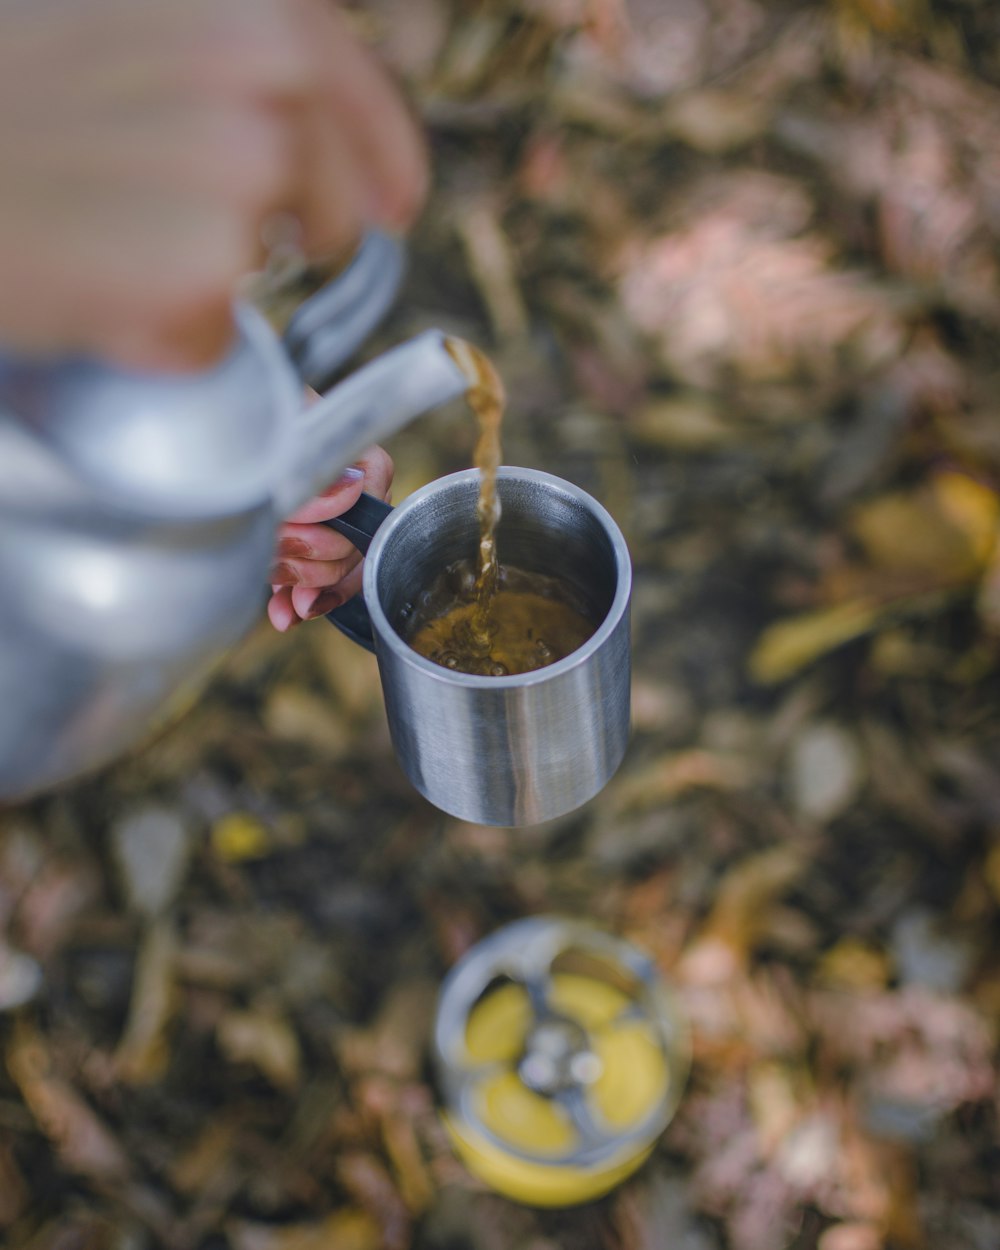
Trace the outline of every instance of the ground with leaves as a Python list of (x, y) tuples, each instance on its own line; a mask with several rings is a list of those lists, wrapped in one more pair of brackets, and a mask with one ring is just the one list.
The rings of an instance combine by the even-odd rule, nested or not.
[[(488, 349), (511, 391), (504, 459), (557, 472), (592, 491), (622, 523), (634, 555), (634, 738), (619, 776), (582, 812), (542, 827), (507, 832), (448, 820), (415, 796), (391, 758), (374, 663), (321, 622), (281, 639), (263, 627), (235, 654), (196, 708), (152, 745), (100, 776), (0, 815), (0, 1051), (0, 1239), (13, 1250), (661, 1250), (994, 1250), (1000, 1243), (1000, 649), (1000, 252), (1000, 14), (988, 0), (845, 0), (789, 6), (745, 0), (364, 0), (354, 17), (401, 74), (431, 134), (438, 185), (412, 246), (409, 285), (374, 349), (436, 324)], [(678, 990), (694, 1029), (694, 1069), (678, 1115), (643, 1171), (607, 1198), (578, 1210), (537, 1213), (490, 1194), (457, 1164), (439, 1127), (427, 1048), (437, 986), (458, 955), (508, 919), (547, 911), (587, 917), (646, 946)], [(475, 431), (459, 406), (422, 419), (393, 442), (399, 499), (428, 478), (469, 464)]]

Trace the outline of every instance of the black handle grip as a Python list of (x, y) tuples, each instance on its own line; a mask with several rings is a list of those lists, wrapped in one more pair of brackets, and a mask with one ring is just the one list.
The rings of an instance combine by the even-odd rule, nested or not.
[[(322, 523), (348, 538), (362, 554), (367, 553), (372, 538), (379, 527), (392, 510), (392, 506), (364, 492), (347, 512)], [(358, 595), (325, 615), (326, 619), (350, 639), (370, 651), (374, 651), (374, 639), (370, 618), (362, 597)]]

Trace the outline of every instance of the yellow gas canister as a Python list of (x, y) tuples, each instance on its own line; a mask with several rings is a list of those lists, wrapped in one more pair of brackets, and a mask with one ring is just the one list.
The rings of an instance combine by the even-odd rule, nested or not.
[(506, 926), (474, 946), (451, 971), (442, 987), (435, 1024), (434, 1050), (445, 1124), (457, 1151), (469, 1169), (498, 1192), (532, 1206), (569, 1206), (597, 1198), (626, 1178), (646, 1160), (675, 1111), (689, 1067), (689, 1034), (675, 999), (649, 957), (627, 941), (576, 920), (557, 917), (529, 917)]

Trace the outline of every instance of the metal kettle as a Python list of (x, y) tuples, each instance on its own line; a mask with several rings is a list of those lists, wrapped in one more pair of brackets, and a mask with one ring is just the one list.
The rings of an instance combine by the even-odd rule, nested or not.
[(267, 320), (250, 305), (236, 305), (234, 345), (219, 365), (193, 375), (168, 377), (114, 371), (91, 360), (53, 363), (0, 361), (0, 803), (14, 801), (109, 762), (187, 705), (230, 646), (260, 618), (279, 522), (366, 450), (420, 414), (465, 392), (468, 382), (444, 347), (444, 335), (432, 329), (390, 350), (338, 383), (313, 405), (305, 405), (303, 381), (320, 388), (371, 332), (395, 296), (402, 267), (401, 247), (387, 236), (372, 234), (342, 276), (303, 304), (280, 339)]

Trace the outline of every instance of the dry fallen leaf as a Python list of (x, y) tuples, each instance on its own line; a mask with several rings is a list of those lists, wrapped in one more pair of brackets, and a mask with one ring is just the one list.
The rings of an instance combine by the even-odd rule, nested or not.
[(662, 123), (666, 134), (687, 144), (696, 150), (717, 155), (745, 145), (760, 137), (766, 130), (770, 121), (768, 105), (758, 99), (737, 92), (704, 88), (681, 93), (671, 99), (664, 109)]
[(155, 1082), (166, 1072), (170, 1059), (168, 1031), (177, 1003), (175, 980), (176, 943), (172, 929), (165, 920), (154, 921), (144, 936), (136, 963), (128, 1019), (114, 1059), (115, 1069), (120, 1079), (129, 1084), (140, 1085)]
[(18, 1166), (11, 1149), (6, 1143), (0, 1143), (0, 1230), (8, 1229), (24, 1214), (31, 1200), (31, 1191), (23, 1174)]
[(871, 630), (880, 619), (885, 610), (874, 602), (856, 601), (813, 610), (776, 622), (762, 632), (751, 654), (748, 666), (751, 679), (762, 684), (770, 684), (784, 681), (825, 654)]
[(378, 1221), (382, 1250), (408, 1250), (411, 1243), (412, 1218), (388, 1173), (375, 1155), (359, 1151), (341, 1153), (336, 1163), (337, 1180), (353, 1199)]
[(984, 877), (996, 902), (1000, 905), (1000, 842), (997, 842), (988, 853), (984, 869)]
[(285, 683), (274, 687), (268, 696), (263, 715), (268, 730), (277, 737), (306, 745), (329, 757), (336, 758), (349, 751), (352, 739), (349, 728), (344, 719), (329, 702), (297, 684)]
[(882, 1235), (878, 1228), (871, 1224), (852, 1221), (834, 1225), (821, 1235), (817, 1244), (817, 1250), (884, 1250), (885, 1243)]
[(315, 1222), (272, 1225), (247, 1221), (231, 1221), (226, 1227), (227, 1237), (234, 1250), (381, 1250), (381, 1236), (377, 1223), (366, 1213), (353, 1209), (343, 1209)]
[(79, 1093), (62, 1077), (53, 1071), (48, 1045), (42, 1034), (26, 1023), (21, 1023), (17, 1029), (7, 1051), (7, 1067), (24, 1100), (45, 1136), (49, 1138), (64, 1165), (71, 1171), (100, 1180), (121, 1180), (129, 1174), (128, 1158), (111, 1131)]
[(791, 1132), (804, 1113), (802, 1076), (786, 1064), (775, 1061), (761, 1061), (752, 1066), (747, 1077), (749, 1106), (759, 1137), (762, 1154), (771, 1155)]
[(993, 490), (965, 474), (948, 471), (935, 474), (914, 490), (888, 494), (857, 507), (849, 526), (863, 548), (867, 563), (834, 567), (825, 579), (824, 592), (835, 603), (773, 623), (760, 635), (747, 664), (752, 679), (765, 685), (785, 680), (829, 651), (874, 629), (882, 620), (939, 596), (941, 600), (975, 581), (987, 564), (996, 543), (1000, 501)]
[(703, 788), (726, 791), (743, 788), (753, 780), (753, 771), (748, 762), (738, 756), (693, 749), (673, 754), (667, 754), (636, 771), (621, 775), (607, 793), (604, 803), (617, 815), (645, 810), (671, 801), (690, 790)]
[[(347, 717), (356, 722), (370, 715), (381, 706), (381, 691), (377, 663), (374, 655), (360, 648), (337, 629), (320, 627), (303, 634), (311, 654), (320, 666), (325, 683)], [(417, 470), (412, 457), (408, 455), (406, 465), (397, 465), (393, 497), (402, 498), (435, 474), (431, 472), (419, 481), (408, 484), (406, 475)]]
[(845, 936), (824, 954), (819, 966), (820, 979), (835, 987), (863, 990), (868, 989), (883, 989), (887, 984), (891, 968), (890, 961), (885, 952), (856, 938)]
[(345, 1031), (338, 1040), (338, 1053), (344, 1068), (353, 1073), (379, 1073), (401, 1080), (414, 1080), (420, 1072), (433, 1024), (433, 1017), (438, 991), (437, 984), (422, 978), (408, 978), (385, 989), (379, 1014), (369, 1028), (355, 1031)]
[(679, 967), (679, 976), (692, 985), (721, 984), (736, 976), (744, 967), (757, 941), (768, 929), (770, 911), (784, 893), (802, 873), (808, 862), (808, 855), (799, 845), (781, 844), (743, 859), (727, 870), (715, 890), (713, 907), (697, 935), (684, 954)]
[(622, 304), (637, 326), (653, 339), (661, 358), (672, 374), (695, 386), (719, 385), (731, 369), (748, 381), (781, 381), (803, 372), (831, 378), (841, 369), (844, 353), (887, 360), (896, 357), (903, 347), (903, 330), (888, 298), (868, 278), (839, 266), (830, 243), (819, 235), (800, 233), (813, 208), (796, 184), (769, 174), (738, 170), (711, 183), (699, 211), (691, 210), (691, 220), (662, 235), (626, 247), (619, 289)]
[(170, 1164), (169, 1179), (171, 1186), (181, 1194), (190, 1195), (210, 1193), (220, 1184), (224, 1186), (234, 1169), (235, 1161), (234, 1147), (237, 1136), (237, 1126), (233, 1118), (217, 1118), (208, 1123), (189, 1146), (182, 1150)]
[(729, 445), (740, 436), (740, 430), (724, 417), (718, 405), (696, 391), (680, 395), (649, 399), (629, 416), (628, 429), (640, 444), (675, 450), (699, 451)]
[(495, 338), (499, 341), (524, 339), (528, 331), (529, 318), (518, 280), (515, 258), (501, 222), (497, 207), (484, 198), (462, 206), (455, 221), (455, 227), (465, 252), (471, 276), (488, 311)]
[(292, 1088), (299, 1083), (301, 1068), (301, 1055), (298, 1039), (293, 1029), (284, 1017), (268, 1009), (261, 1008), (242, 1011), (234, 1010), (226, 1013), (219, 1022), (217, 1029), (218, 1044), (229, 1062), (251, 1064), (276, 1086), (283, 1089)]
[(934, 476), (923, 486), (913, 491), (888, 494), (856, 508), (849, 524), (873, 565), (888, 570), (903, 570), (930, 574), (938, 585), (947, 585), (970, 578), (983, 567), (995, 544), (1000, 507), (995, 492), (967, 475), (948, 471)]

